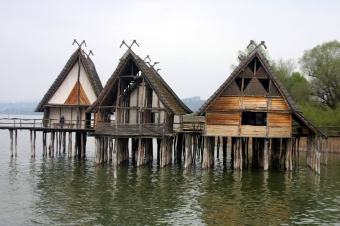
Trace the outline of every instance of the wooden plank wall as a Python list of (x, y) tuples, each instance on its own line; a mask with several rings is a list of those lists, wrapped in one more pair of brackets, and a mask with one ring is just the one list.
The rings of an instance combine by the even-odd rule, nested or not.
[[(283, 98), (259, 97), (226, 97), (220, 96), (209, 107), (206, 114), (206, 122), (205, 135), (210, 136), (226, 136), (259, 137), (292, 137), (292, 118), (287, 105)], [(258, 112), (267, 112), (267, 126), (263, 126), (241, 125), (241, 111)]]

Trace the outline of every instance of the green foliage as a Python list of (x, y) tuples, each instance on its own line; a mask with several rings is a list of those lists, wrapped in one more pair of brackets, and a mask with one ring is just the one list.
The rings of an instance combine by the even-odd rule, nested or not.
[(283, 85), (287, 90), (290, 94), (296, 104), (310, 102), (310, 85), (306, 78), (303, 76), (298, 72), (293, 72), (296, 66), (295, 62), (291, 59), (284, 61), (283, 59), (279, 59), (278, 61), (272, 63), (272, 67), (276, 76), (277, 76)]
[(313, 78), (311, 82), (311, 89), (315, 97), (322, 103), (334, 110), (339, 106), (340, 102), (340, 43), (335, 40), (333, 41), (324, 43), (313, 48), (305, 51), (303, 57), (299, 61), (303, 73)]
[(315, 124), (318, 126), (340, 126), (340, 108), (334, 110), (330, 109), (325, 110), (316, 105), (310, 104), (298, 104), (298, 106), (302, 112), (304, 116), (310, 120)]

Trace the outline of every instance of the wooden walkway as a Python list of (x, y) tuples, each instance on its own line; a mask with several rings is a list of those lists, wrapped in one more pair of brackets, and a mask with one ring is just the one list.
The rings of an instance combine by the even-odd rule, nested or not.
[(77, 120), (66, 120), (62, 127), (58, 119), (51, 119), (43, 121), (43, 119), (37, 119), (15, 118), (0, 118), (0, 129), (17, 130), (43, 131), (44, 132), (59, 132), (63, 131), (68, 132), (75, 132), (79, 131), (90, 132), (94, 132), (95, 130), (93, 127), (93, 120), (89, 121), (84, 120), (80, 121), (77, 127)]

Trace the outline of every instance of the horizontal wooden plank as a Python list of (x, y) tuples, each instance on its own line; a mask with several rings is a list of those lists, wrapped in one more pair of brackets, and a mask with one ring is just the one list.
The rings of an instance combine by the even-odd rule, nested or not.
[(218, 97), (211, 105), (208, 109), (207, 111), (220, 111), (234, 109), (239, 109), (239, 97)]
[(241, 131), (240, 136), (253, 137), (266, 137), (267, 126), (256, 126), (246, 125), (242, 125), (241, 127)]
[(240, 119), (240, 113), (207, 113), (206, 118), (206, 124), (209, 125), (239, 125)]
[(291, 114), (289, 113), (268, 113), (268, 125), (273, 127), (274, 126), (280, 127), (283, 126), (288, 126), (290, 127), (292, 123)]
[(263, 97), (243, 97), (242, 106), (243, 109), (267, 109), (267, 98)]
[(205, 135), (210, 136), (239, 136), (239, 126), (235, 126), (219, 125), (206, 125), (206, 131)]
[(271, 103), (270, 110), (289, 110), (289, 109), (286, 103), (283, 98), (273, 98), (272, 100), (271, 98)]
[(268, 130), (268, 136), (271, 137), (291, 137), (292, 135), (291, 127), (289, 126), (285, 126), (283, 127), (269, 127)]

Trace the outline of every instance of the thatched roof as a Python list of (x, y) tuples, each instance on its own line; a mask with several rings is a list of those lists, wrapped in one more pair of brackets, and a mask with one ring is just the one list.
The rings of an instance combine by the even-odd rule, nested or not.
[(326, 135), (316, 126), (310, 121), (302, 115), (302, 113), (294, 102), (290, 95), (283, 85), (274, 73), (272, 69), (269, 64), (269, 62), (263, 54), (259, 49), (256, 49), (248, 55), (237, 67), (220, 87), (216, 91), (198, 110), (194, 115), (199, 116), (203, 116), (209, 107), (225, 90), (229, 88), (228, 86), (234, 81), (239, 74), (243, 72), (252, 60), (257, 57), (263, 66), (272, 81), (278, 90), (280, 94), (284, 99), (293, 115), (293, 119), (299, 123), (302, 124), (316, 134), (326, 137)]
[(113, 106), (117, 98), (117, 93), (119, 77), (123, 72), (130, 59), (134, 62), (134, 67), (137, 67), (137, 70), (141, 71), (142, 76), (146, 79), (146, 81), (151, 87), (159, 98), (162, 103), (168, 111), (176, 115), (181, 115), (189, 113), (193, 113), (180, 99), (153, 67), (149, 67), (143, 60), (130, 49), (128, 49), (121, 59), (116, 69), (108, 81), (103, 90), (98, 98), (87, 110), (87, 112), (95, 112), (102, 106)]
[(46, 105), (61, 85), (75, 64), (79, 59), (82, 64), (86, 73), (91, 84), (92, 88), (98, 97), (103, 88), (95, 67), (94, 64), (90, 58), (86, 58), (84, 54), (82, 49), (79, 47), (72, 55), (59, 75), (49, 89), (41, 101), (38, 105), (35, 110), (35, 112), (40, 112), (44, 111), (44, 105)]

